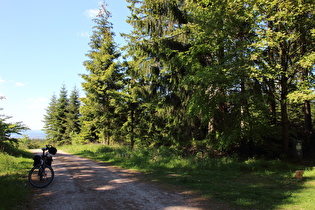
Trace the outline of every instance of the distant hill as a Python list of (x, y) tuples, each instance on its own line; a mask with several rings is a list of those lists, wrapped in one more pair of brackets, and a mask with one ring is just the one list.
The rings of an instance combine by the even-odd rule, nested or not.
[(11, 137), (16, 138), (22, 138), (24, 134), (25, 135), (27, 136), (31, 139), (45, 139), (46, 137), (45, 133), (43, 132), (45, 131), (39, 130), (28, 130), (30, 131), (23, 132), (22, 135), (12, 134)]

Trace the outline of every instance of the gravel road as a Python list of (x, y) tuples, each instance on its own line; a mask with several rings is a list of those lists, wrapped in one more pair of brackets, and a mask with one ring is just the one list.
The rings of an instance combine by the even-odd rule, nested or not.
[[(77, 210), (112, 209), (127, 210), (136, 209), (147, 210), (162, 209), (166, 210), (185, 209), (193, 210), (202, 209), (227, 209), (228, 206), (216, 203), (209, 206), (208, 201), (206, 205), (204, 200), (195, 196), (192, 194), (175, 188), (169, 187), (167, 189), (156, 184), (141, 180), (141, 174), (136, 171), (123, 169), (103, 163), (96, 162), (88, 159), (68, 154), (62, 151), (58, 151), (54, 158), (52, 166), (55, 172), (55, 178), (51, 184), (45, 188), (41, 189), (35, 188), (33, 198), (27, 209), (40, 209)], [(32, 150), (33, 153), (40, 153), (40, 150)]]

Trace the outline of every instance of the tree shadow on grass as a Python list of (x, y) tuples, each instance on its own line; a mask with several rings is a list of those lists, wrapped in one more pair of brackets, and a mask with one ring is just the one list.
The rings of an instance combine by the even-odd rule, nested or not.
[(209, 168), (205, 168), (201, 169), (197, 167), (193, 170), (190, 168), (177, 168), (154, 171), (150, 173), (151, 179), (161, 182), (175, 184), (198, 192), (210, 198), (216, 198), (227, 202), (241, 209), (275, 209), (279, 206), (285, 204), (290, 204), (290, 198), (293, 193), (301, 191), (305, 188), (304, 183), (315, 179), (312, 177), (304, 177), (301, 181), (293, 177), (294, 171), (302, 168), (280, 163), (275, 164), (271, 162), (264, 162), (265, 166), (255, 166), (252, 164), (247, 164), (245, 165), (241, 163), (223, 164)]
[(22, 149), (20, 149), (16, 146), (9, 143), (3, 142), (1, 142), (0, 145), (0, 152), (4, 152), (12, 156), (17, 157), (21, 157), (30, 158), (34, 155), (30, 152)]
[(19, 165), (20, 171), (12, 172), (8, 174), (2, 175), (0, 177), (0, 209), (20, 209), (19, 206), (26, 201), (27, 201), (29, 193), (29, 189), (27, 181), (26, 172), (23, 172), (28, 170), (29, 161), (22, 161), (20, 167)]

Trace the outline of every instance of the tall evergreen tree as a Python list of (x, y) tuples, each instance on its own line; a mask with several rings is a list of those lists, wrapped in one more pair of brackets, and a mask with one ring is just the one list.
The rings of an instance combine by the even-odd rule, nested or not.
[(80, 106), (79, 93), (77, 89), (78, 88), (74, 88), (71, 93), (70, 95), (69, 102), (67, 109), (67, 114), (66, 118), (67, 122), (66, 135), (70, 137), (72, 140), (72, 137), (77, 136), (80, 132), (80, 110), (79, 112)]
[(114, 129), (115, 111), (115, 107), (113, 104), (117, 98), (118, 92), (122, 87), (121, 80), (121, 75), (119, 66), (117, 63), (117, 59), (120, 55), (117, 51), (113, 38), (112, 25), (108, 20), (111, 16), (110, 12), (106, 9), (106, 5), (103, 4), (100, 9), (97, 18), (94, 19), (95, 24), (94, 29), (90, 44), (91, 49), (87, 56), (91, 59), (84, 62), (86, 69), (89, 73), (81, 75), (85, 82), (81, 83), (85, 93), (85, 97), (81, 99), (83, 105), (81, 106), (82, 122), (82, 129), (81, 134), (85, 141), (98, 141), (104, 143), (109, 144), (112, 133)]
[[(159, 144), (177, 144), (183, 147), (189, 147), (193, 140), (202, 140), (206, 137), (208, 125), (213, 133), (219, 132), (222, 136), (223, 131), (230, 130), (220, 139), (229, 141), (225, 146), (235, 145), (235, 141), (246, 131), (240, 127), (245, 124), (246, 97), (246, 92), (249, 88), (244, 86), (250, 83), (246, 80), (248, 76), (250, 63), (249, 58), (250, 33), (252, 21), (248, 12), (251, 8), (243, 8), (245, 4), (239, 4), (228, 1), (181, 1), (176, 0), (168, 1), (131, 1), (132, 16), (129, 21), (133, 26), (134, 30), (131, 35), (127, 36), (130, 40), (129, 49), (132, 56), (130, 77), (140, 85), (133, 85), (137, 89), (142, 89), (140, 98), (152, 109), (150, 122), (156, 133), (163, 135), (156, 138), (163, 140)], [(233, 115), (229, 115), (227, 111), (233, 111)], [(246, 119), (252, 119), (247, 115)]]
[(44, 117), (44, 130), (47, 136), (47, 139), (52, 143), (61, 145), (64, 144), (71, 144), (70, 133), (66, 131), (68, 131), (69, 125), (68, 115), (69, 111), (69, 100), (67, 94), (67, 90), (65, 86), (66, 85), (63, 85), (60, 90), (59, 96), (58, 99), (55, 93), (52, 97), (48, 107), (46, 110), (46, 114)]
[(50, 102), (47, 108), (46, 109), (46, 113), (44, 116), (44, 121), (43, 119), (44, 125), (44, 129), (43, 129), (49, 142), (53, 143), (57, 143), (57, 138), (58, 127), (57, 108), (57, 97), (54, 93), (51, 98)]
[(57, 121), (57, 126), (58, 124), (57, 130), (57, 134), (56, 139), (57, 143), (61, 145), (64, 144), (70, 144), (71, 142), (70, 137), (66, 131), (68, 126), (67, 120), (68, 108), (69, 102), (67, 89), (66, 88), (64, 84), (61, 88), (58, 100), (57, 101), (56, 107)]
[[(193, 138), (191, 133), (198, 133), (190, 131), (195, 129), (193, 124), (186, 114), (187, 104), (191, 92), (182, 83), (184, 77), (188, 71), (180, 60), (181, 54), (189, 48), (189, 43), (181, 38), (185, 37), (180, 28), (187, 23), (187, 15), (183, 7), (183, 1), (172, 0), (170, 1), (136, 1), (130, 0), (131, 5), (130, 7), (132, 15), (129, 20), (134, 29), (130, 35), (126, 36), (129, 41), (128, 49), (131, 60), (129, 63), (130, 68), (127, 73), (133, 83), (130, 87), (134, 97), (140, 104), (143, 116), (146, 116), (137, 125), (140, 129), (142, 123), (149, 128), (144, 136), (148, 136), (148, 144), (153, 143), (159, 145), (186, 145)], [(193, 120), (198, 121), (198, 118)]]

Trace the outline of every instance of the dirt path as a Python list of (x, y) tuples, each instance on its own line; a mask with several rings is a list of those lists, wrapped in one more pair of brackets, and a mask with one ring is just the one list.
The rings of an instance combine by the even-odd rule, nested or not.
[[(146, 210), (163, 209), (167, 210), (172, 209), (225, 209), (226, 206), (218, 206), (217, 204), (205, 207), (202, 201), (186, 192), (171, 190), (164, 190), (160, 188), (155, 184), (141, 181), (141, 174), (135, 171), (122, 169), (102, 163), (98, 163), (91, 160), (76, 156), (60, 151), (57, 154), (54, 158), (53, 166), (55, 173), (55, 178), (51, 184), (45, 188), (41, 189), (36, 189), (31, 203), (28, 209), (48, 209), (69, 210), (73, 209), (76, 210), (112, 209), (129, 209), (127, 210), (136, 209)], [(35, 153), (39, 153), (39, 150), (31, 150)]]

